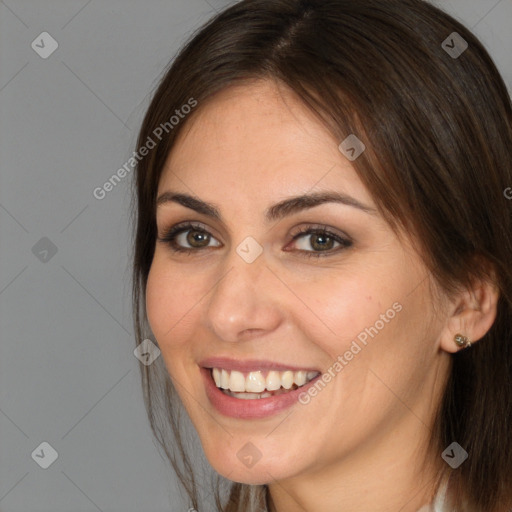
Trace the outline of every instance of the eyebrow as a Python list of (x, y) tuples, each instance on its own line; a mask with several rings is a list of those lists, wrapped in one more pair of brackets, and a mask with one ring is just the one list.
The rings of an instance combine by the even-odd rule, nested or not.
[[(331, 191), (301, 195), (289, 198), (279, 202), (269, 207), (265, 212), (265, 217), (268, 222), (272, 222), (303, 210), (309, 209), (325, 203), (337, 203), (342, 204), (356, 208), (366, 213), (373, 215), (377, 215), (377, 210), (362, 203), (356, 199), (343, 193)], [(159, 196), (157, 200), (157, 206), (172, 202), (180, 204), (199, 213), (223, 222), (221, 212), (216, 205), (201, 200), (188, 194), (166, 191)]]

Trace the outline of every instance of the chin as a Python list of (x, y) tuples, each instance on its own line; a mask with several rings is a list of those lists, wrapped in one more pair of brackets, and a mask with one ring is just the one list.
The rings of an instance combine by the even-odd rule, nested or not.
[[(296, 476), (298, 468), (296, 464), (288, 460), (285, 453), (278, 451), (269, 445), (260, 446), (264, 443), (245, 441), (238, 443), (235, 439), (227, 448), (214, 444), (210, 447), (204, 447), (206, 457), (215, 471), (229, 480), (245, 484), (256, 485), (262, 485)], [(265, 452), (272, 454), (270, 458)], [(239, 443), (241, 448), (235, 448)], [(261, 449), (256, 448), (256, 443)]]
[(217, 473), (231, 481), (251, 485), (262, 485), (281, 480), (292, 475), (287, 475), (285, 476), (281, 474), (282, 468), (266, 465), (264, 466), (257, 463), (251, 468), (242, 468), (239, 463), (219, 463), (219, 461), (213, 461), (215, 464), (210, 463)]

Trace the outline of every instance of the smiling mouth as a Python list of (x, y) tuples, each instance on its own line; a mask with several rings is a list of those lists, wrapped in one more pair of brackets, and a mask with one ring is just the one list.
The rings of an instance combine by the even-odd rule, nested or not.
[(227, 395), (236, 398), (249, 400), (265, 398), (287, 393), (303, 386), (318, 376), (321, 373), (317, 371), (307, 371), (303, 370), (297, 371), (288, 370), (282, 371), (262, 371), (242, 372), (234, 370), (227, 370), (220, 368), (212, 368), (210, 371), (211, 376), (217, 388)]

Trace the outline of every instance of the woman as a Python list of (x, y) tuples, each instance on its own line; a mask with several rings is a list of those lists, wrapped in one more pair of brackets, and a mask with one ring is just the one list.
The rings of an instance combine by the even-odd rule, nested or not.
[(211, 510), (200, 502), (200, 485), (186, 451), (187, 419), (191, 420), (209, 464), (231, 485), (227, 496), (215, 491), (217, 511), (466, 511), (504, 512), (512, 509), (511, 455), (512, 377), (512, 205), (503, 195), (512, 182), (512, 109), (507, 90), (492, 60), (474, 35), (445, 13), (421, 0), (244, 0), (218, 14), (184, 46), (156, 90), (140, 131), (138, 146), (148, 148), (138, 164), (135, 186), (134, 314), (138, 345), (147, 337), (160, 348), (162, 358), (141, 367), (145, 401), (152, 429), (188, 492), (194, 510)]

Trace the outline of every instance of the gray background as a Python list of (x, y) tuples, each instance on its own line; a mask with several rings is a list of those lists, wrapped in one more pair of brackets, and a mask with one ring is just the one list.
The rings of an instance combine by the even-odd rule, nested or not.
[[(188, 35), (231, 0), (51, 0), (0, 0), (0, 228), (1, 232), (0, 297), (1, 346), (0, 363), (0, 504), (1, 512), (186, 511), (190, 505), (179, 497), (173, 473), (161, 458), (152, 439), (143, 404), (131, 322), (129, 251), (129, 185), (131, 173), (101, 201), (91, 194), (126, 162), (135, 148), (137, 132), (152, 91), (173, 55)], [(512, 91), (512, 0), (449, 0), (436, 3), (468, 25), (484, 41)], [(49, 32), (60, 46), (45, 60), (30, 45), (43, 32)], [(48, 469), (41, 469), (31, 454), (45, 441), (57, 451), (58, 457)]]

